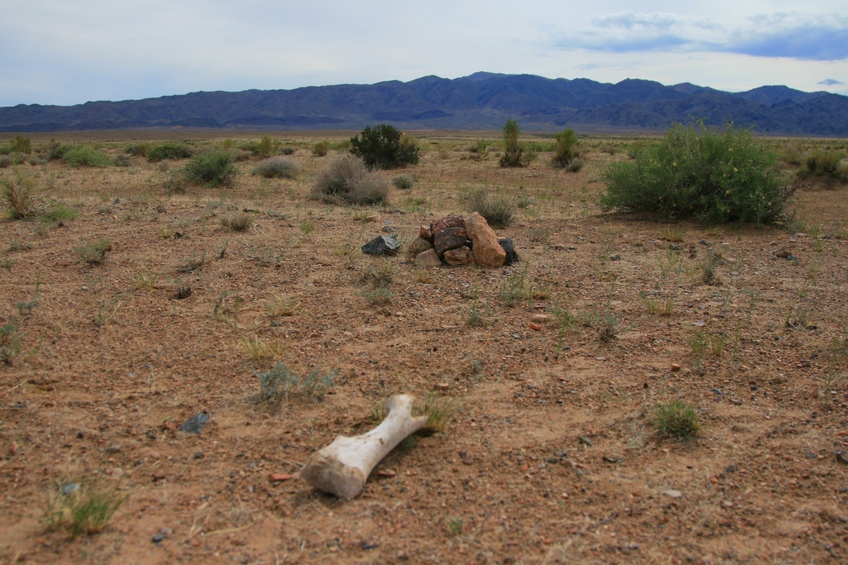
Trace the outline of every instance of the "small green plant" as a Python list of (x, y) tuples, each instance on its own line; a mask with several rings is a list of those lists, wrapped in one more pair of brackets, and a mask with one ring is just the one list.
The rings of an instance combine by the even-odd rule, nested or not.
[(487, 325), (488, 312), (488, 308), (485, 309), (481, 307), (477, 298), (475, 298), (472, 303), (471, 307), (468, 309), (465, 320), (465, 325), (469, 327), (481, 327)]
[(136, 289), (141, 290), (146, 290), (149, 292), (154, 290), (156, 285), (156, 276), (152, 274), (142, 272), (144, 273), (137, 273), (134, 278), (134, 285)]
[(282, 363), (278, 363), (273, 369), (262, 373), (254, 372), (260, 382), (260, 400), (270, 402), (288, 401), (292, 396), (305, 398), (314, 401), (319, 401), (323, 399), (328, 389), (332, 387), (337, 376), (337, 372), (323, 373), (317, 369), (313, 369), (310, 373), (300, 377)]
[(392, 185), (399, 189), (412, 189), (415, 183), (414, 179), (411, 175), (407, 174), (400, 174), (393, 177), (392, 181)]
[(150, 162), (154, 162), (166, 160), (177, 160), (190, 158), (194, 153), (191, 147), (181, 142), (167, 142), (149, 147), (145, 144), (139, 144), (134, 147), (137, 155), (145, 154)]
[(506, 227), (511, 224), (515, 211), (515, 207), (513, 203), (505, 197), (498, 195), (491, 195), (488, 190), (484, 188), (465, 191), (460, 194), (460, 202), (467, 211), (472, 212), (477, 212), (485, 218), (490, 226), (495, 228)]
[(111, 242), (107, 239), (101, 238), (96, 241), (90, 242), (85, 242), (81, 245), (75, 248), (75, 250), (82, 260), (91, 265), (96, 265), (101, 264), (104, 260), (107, 252), (112, 250)]
[(178, 273), (186, 274), (191, 273), (201, 268), (206, 262), (205, 250), (199, 256), (195, 254), (182, 260), (179, 264), (176, 269)]
[(147, 157), (150, 147), (149, 143), (145, 142), (140, 142), (129, 145), (125, 148), (125, 153), (128, 155), (143, 157)]
[(366, 126), (361, 133), (351, 138), (351, 154), (361, 158), (366, 166), (370, 169), (392, 169), (402, 167), (408, 164), (417, 164), (419, 160), (419, 149), (414, 140), (390, 125), (380, 124), (373, 128)]
[(452, 417), (455, 411), (455, 407), (452, 401), (447, 397), (439, 395), (433, 392), (428, 392), (424, 398), (423, 405), (416, 404), (413, 408), (413, 416), (427, 415), (427, 421), (419, 433), (423, 435), (431, 435), (443, 431)]
[(228, 187), (232, 185), (236, 172), (232, 152), (219, 150), (200, 153), (191, 158), (183, 170), (183, 174), (188, 183), (199, 184), (204, 184), (212, 186), (222, 185)]
[(660, 437), (664, 437), (682, 440), (689, 440), (695, 438), (700, 433), (699, 418), (693, 407), (681, 400), (674, 400), (656, 406), (653, 422)]
[(0, 326), (0, 362), (10, 366), (14, 358), (20, 353), (21, 347), (18, 331), (19, 327), (18, 323), (14, 321), (10, 321)]
[(664, 139), (639, 152), (632, 161), (615, 161), (602, 175), (609, 187), (600, 202), (603, 209), (656, 211), (668, 217), (694, 217), (710, 223), (745, 222), (764, 224), (777, 223), (785, 219), (787, 205), (793, 191), (786, 182), (778, 166), (778, 157), (764, 142), (755, 138), (749, 129), (737, 130), (730, 124), (717, 133), (700, 123), (698, 129), (677, 124), (667, 133)]
[(227, 215), (221, 217), (221, 225), (226, 229), (236, 232), (245, 232), (250, 229), (253, 224), (253, 219), (251, 215), (247, 213), (235, 213)]
[(526, 282), (527, 274), (527, 268), (521, 271), (517, 271), (513, 272), (507, 276), (500, 290), (500, 297), (502, 302), (507, 306), (513, 306), (519, 302), (531, 298), (531, 292)]
[(271, 157), (258, 163), (252, 172), (265, 178), (276, 178), (293, 179), (297, 177), (301, 169), (300, 164), (292, 158), (282, 157)]
[(674, 310), (673, 298), (667, 298), (663, 300), (655, 300), (648, 296), (645, 292), (640, 293), (640, 297), (648, 313), (652, 315), (666, 316), (670, 316), (673, 314)]
[(315, 225), (313, 221), (305, 219), (300, 222), (300, 231), (304, 234), (312, 234), (315, 230)]
[(270, 157), (276, 154), (282, 144), (281, 140), (273, 139), (267, 134), (265, 133), (256, 147), (256, 154), (261, 157)]
[(504, 152), (499, 162), (501, 167), (524, 167), (528, 165), (529, 161), (528, 157), (524, 155), (524, 151), (519, 142), (520, 130), (516, 120), (508, 119), (503, 128), (503, 134)]
[(59, 223), (74, 219), (78, 216), (78, 211), (72, 208), (59, 204), (46, 210), (43, 217), (50, 222)]
[(62, 529), (67, 529), (73, 538), (84, 535), (92, 535), (98, 533), (105, 529), (114, 514), (126, 498), (113, 487), (93, 486), (82, 483), (69, 483), (62, 485), (57, 483), (48, 495), (42, 520), (46, 530), (51, 531)]
[(241, 339), (237, 344), (238, 348), (248, 354), (252, 360), (257, 361), (264, 359), (270, 359), (281, 353), (281, 348), (278, 342), (269, 343), (256, 336)]
[(104, 167), (112, 164), (112, 159), (103, 152), (92, 147), (84, 145), (75, 145), (66, 150), (63, 154), (62, 159), (69, 165), (73, 167)]
[(579, 157), (579, 143), (576, 135), (573, 129), (566, 129), (556, 135), (556, 144), (552, 163), (555, 167), (564, 168), (571, 170), (572, 165)]
[(329, 141), (321, 141), (314, 144), (312, 151), (313, 155), (321, 157), (325, 156), (329, 153), (330, 145)]
[(71, 147), (70, 145), (65, 145), (60, 143), (54, 139), (51, 139), (46, 149), (47, 155), (47, 159), (51, 161), (59, 160), (63, 159), (64, 155)]
[(312, 190), (312, 197), (329, 202), (341, 202), (358, 205), (387, 204), (388, 200), (389, 186), (387, 181), (379, 175), (369, 171), (364, 162), (359, 158), (349, 155), (343, 155), (332, 160), (318, 175)]
[(464, 522), (462, 517), (451, 517), (446, 521), (446, 525), (449, 535), (456, 536), (462, 533)]
[(394, 296), (387, 283), (383, 282), (379, 282), (369, 289), (363, 290), (361, 294), (370, 305), (375, 306), (385, 305), (390, 303)]
[(484, 158), (487, 156), (488, 142), (482, 138), (469, 148), (469, 152), (472, 154), (473, 158), (479, 160)]

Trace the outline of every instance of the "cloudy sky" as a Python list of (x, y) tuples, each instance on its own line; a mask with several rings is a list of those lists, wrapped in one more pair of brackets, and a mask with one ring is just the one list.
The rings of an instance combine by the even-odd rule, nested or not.
[(629, 78), (651, 79), (668, 85), (687, 82), (728, 91), (742, 91), (765, 85), (782, 84), (800, 90), (848, 94), (848, 11), (844, 0), (714, 0), (710, 2), (641, 1), (427, 0), (423, 1), (325, 0), (318, 2), (269, 0), (1, 0), (7, 5), (0, 20), (0, 106), (35, 103), (68, 105), (94, 100), (127, 100), (200, 91), (295, 88), (307, 86), (414, 79), (428, 74), (452, 79), (480, 71), (535, 74), (551, 78), (584, 78), (613, 83)]

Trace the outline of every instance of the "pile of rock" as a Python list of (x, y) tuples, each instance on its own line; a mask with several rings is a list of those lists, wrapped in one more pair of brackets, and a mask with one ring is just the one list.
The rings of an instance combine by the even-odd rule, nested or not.
[(408, 246), (408, 253), (415, 263), (422, 266), (438, 266), (444, 263), (451, 265), (462, 265), (475, 263), (483, 267), (497, 268), (519, 261), (511, 238), (498, 238), (483, 216), (475, 211), (467, 220), (459, 215), (450, 215), (420, 227), (419, 236)]

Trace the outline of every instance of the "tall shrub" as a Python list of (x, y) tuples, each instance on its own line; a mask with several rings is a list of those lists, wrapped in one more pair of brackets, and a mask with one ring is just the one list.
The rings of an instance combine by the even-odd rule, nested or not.
[(515, 120), (509, 119), (504, 126), (503, 130), (504, 148), (504, 153), (499, 162), (501, 167), (523, 167), (527, 165), (527, 161), (524, 157), (522, 148), (519, 143), (519, 136), (520, 130)]
[(417, 164), (419, 160), (419, 149), (413, 140), (392, 126), (385, 124), (380, 124), (373, 128), (366, 126), (361, 133), (351, 139), (351, 154), (361, 158), (367, 167), (371, 169), (392, 169), (402, 167), (408, 164)]
[(736, 221), (760, 224), (779, 222), (783, 217), (792, 192), (778, 168), (779, 158), (770, 147), (755, 137), (749, 129), (736, 129), (730, 124), (719, 130), (710, 130), (700, 123), (696, 126), (674, 125), (661, 141), (647, 146), (636, 154), (634, 160), (612, 163), (602, 175), (609, 188), (601, 198), (601, 206), (605, 209), (654, 211), (670, 217), (694, 217), (710, 223)]
[(573, 129), (566, 129), (556, 135), (556, 140), (555, 153), (552, 162), (555, 167), (564, 168), (570, 168), (575, 161), (579, 158), (579, 146), (577, 137)]

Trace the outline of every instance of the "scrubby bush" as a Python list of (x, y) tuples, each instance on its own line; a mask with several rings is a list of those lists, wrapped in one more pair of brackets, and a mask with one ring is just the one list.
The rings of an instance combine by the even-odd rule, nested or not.
[(65, 145), (60, 143), (52, 138), (47, 146), (47, 160), (59, 160), (63, 159), (65, 154), (71, 147), (70, 145)]
[(499, 228), (508, 226), (511, 222), (513, 218), (515, 206), (510, 200), (505, 197), (498, 195), (491, 195), (487, 189), (483, 188), (477, 190), (465, 191), (460, 196), (460, 202), (468, 212), (477, 212), (486, 219), (490, 226)]
[(125, 153), (129, 155), (145, 157), (147, 156), (150, 148), (149, 144), (146, 142), (139, 142), (139, 143), (128, 145), (125, 150)]
[(699, 418), (694, 408), (681, 400), (674, 400), (667, 403), (657, 405), (653, 422), (660, 436), (680, 440), (689, 440), (697, 437), (700, 431)]
[(112, 163), (112, 159), (103, 152), (86, 145), (75, 145), (64, 151), (62, 159), (68, 164), (74, 167), (79, 167), (83, 166), (92, 167), (104, 167)]
[(12, 153), (13, 152), (25, 154), (29, 154), (32, 153), (32, 149), (31, 142), (29, 138), (20, 134), (18, 134), (12, 142), (10, 148)]
[(399, 189), (411, 189), (414, 185), (414, 179), (411, 175), (405, 174), (400, 174), (393, 177), (392, 181), (392, 185)]
[(213, 186), (222, 185), (230, 187), (237, 172), (233, 160), (233, 155), (228, 151), (211, 151), (195, 155), (186, 165), (183, 171), (186, 181), (195, 184), (207, 184)]
[(261, 157), (269, 157), (276, 154), (282, 143), (280, 140), (272, 139), (269, 134), (264, 134), (257, 146), (256, 154)]
[(317, 143), (313, 146), (312, 153), (317, 156), (322, 157), (327, 155), (329, 151), (330, 146), (329, 142), (325, 140)]
[(166, 142), (148, 148), (147, 153), (148, 160), (152, 162), (167, 160), (175, 160), (189, 158), (193, 155), (192, 149), (184, 143), (176, 142)]
[(351, 153), (361, 158), (370, 169), (392, 169), (402, 167), (408, 164), (417, 164), (419, 160), (419, 149), (413, 140), (392, 126), (385, 124), (380, 124), (373, 128), (366, 126), (362, 132), (351, 139)]
[(0, 168), (7, 168), (13, 165), (14, 163), (14, 158), (8, 155), (0, 155)]
[(506, 122), (503, 129), (504, 153), (499, 161), (500, 167), (524, 167), (529, 163), (528, 159), (524, 156), (524, 151), (519, 142), (520, 129), (516, 121), (511, 119)]
[(555, 153), (551, 163), (556, 167), (574, 170), (571, 166), (574, 161), (579, 159), (579, 143), (576, 135), (573, 129), (566, 129), (556, 135), (556, 142), (554, 150)]
[(38, 199), (35, 195), (35, 189), (36, 183), (35, 178), (19, 171), (15, 171), (15, 177), (12, 179), (0, 179), (0, 187), (2, 187), (2, 195), (8, 210), (8, 215), (13, 219), (24, 219), (36, 216), (43, 211), (43, 207)]
[(258, 163), (252, 172), (266, 178), (282, 178), (291, 179), (296, 178), (301, 169), (300, 164), (296, 161), (292, 159), (284, 157), (271, 157)]
[(702, 125), (686, 127), (677, 123), (662, 139), (639, 152), (632, 161), (615, 162), (602, 174), (609, 188), (600, 201), (604, 210), (636, 210), (655, 211), (669, 217), (694, 217), (712, 223), (735, 221), (761, 224), (778, 222), (784, 217), (787, 204), (792, 192), (778, 169), (778, 156), (748, 129), (735, 129), (731, 124), (716, 132)]
[(377, 173), (369, 171), (362, 159), (349, 155), (343, 155), (333, 160), (319, 173), (312, 191), (313, 197), (332, 202), (342, 201), (352, 204), (365, 204), (388, 203), (389, 183)]
[(803, 162), (804, 167), (800, 172), (801, 178), (836, 178), (843, 181), (848, 181), (848, 176), (844, 175), (845, 167), (840, 167), (840, 162), (845, 159), (845, 153), (837, 150), (816, 150), (807, 155)]

